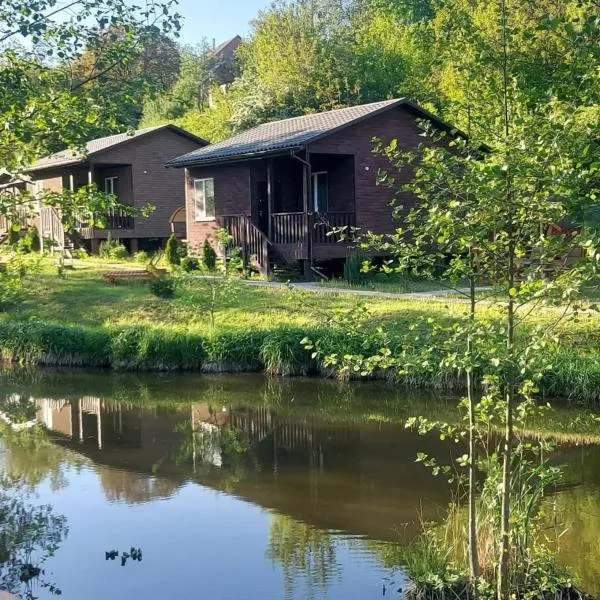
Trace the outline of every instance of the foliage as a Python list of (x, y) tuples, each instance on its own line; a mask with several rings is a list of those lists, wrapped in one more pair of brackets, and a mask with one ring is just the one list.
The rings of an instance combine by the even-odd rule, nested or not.
[(352, 284), (356, 284), (362, 282), (366, 277), (366, 273), (368, 270), (369, 261), (364, 255), (358, 254), (353, 254), (345, 259), (343, 270), (343, 277), (346, 282)]
[(198, 271), (201, 267), (199, 259), (195, 257), (186, 257), (181, 260), (181, 266), (183, 271), (187, 272)]
[(0, 270), (0, 311), (4, 311), (9, 307), (23, 298), (26, 290), (24, 283), (27, 276), (34, 273), (37, 269), (37, 263), (28, 261), (23, 257), (18, 254), (12, 254), (6, 258), (3, 266)]
[(16, 247), (20, 240), (20, 228), (15, 226), (11, 226), (8, 231), (7, 243), (11, 246)]
[(150, 288), (153, 294), (158, 297), (165, 299), (169, 299), (173, 297), (175, 292), (176, 282), (174, 278), (170, 277), (163, 276), (152, 279), (150, 283)]
[(179, 243), (175, 235), (176, 234), (172, 234), (168, 239), (165, 250), (165, 257), (167, 261), (170, 265), (179, 265), (181, 260), (179, 252)]
[[(464, 277), (470, 281), (466, 319), (440, 322), (430, 318), (414, 323), (396, 345), (385, 327), (378, 328), (380, 343), (375, 353), (323, 355), (318, 343), (307, 340), (305, 346), (339, 372), (369, 375), (389, 368), (403, 374), (437, 369), (439, 365), (466, 379), (465, 426), (457, 428), (415, 419), (423, 432), (439, 430), (441, 439), (468, 440), (468, 453), (458, 459), (457, 473), (424, 455), (418, 458), (435, 472), (452, 477), (468, 495), (467, 551), (461, 562), (469, 574), (472, 593), (507, 598), (516, 592), (552, 594), (568, 588), (568, 582), (558, 573), (535, 521), (544, 487), (557, 483), (557, 471), (544, 458), (547, 452), (515, 437), (514, 428), (540, 409), (535, 406), (540, 383), (555, 367), (548, 348), (560, 349), (564, 342), (557, 330), (564, 320), (580, 318), (582, 288), (597, 275), (599, 239), (583, 226), (597, 208), (600, 149), (594, 141), (600, 132), (600, 115), (589, 107), (598, 102), (599, 57), (596, 51), (600, 30), (595, 4), (583, 2), (558, 16), (548, 14), (544, 4), (532, 33), (529, 2), (465, 2), (458, 0), (445, 3), (436, 14), (433, 25), (448, 35), (443, 55), (445, 73), (452, 73), (452, 86), (458, 109), (466, 112), (468, 137), (456, 132), (434, 131), (432, 124), (424, 124), (424, 142), (409, 151), (397, 140), (377, 149), (389, 158), (392, 169), (379, 174), (379, 183), (389, 185), (397, 196), (393, 213), (403, 224), (391, 235), (364, 234), (361, 247), (393, 257), (382, 269), (387, 272), (416, 272), (432, 278), (441, 267), (450, 284)], [(484, 277), (496, 286), (497, 323), (480, 316), (474, 284)], [(539, 306), (560, 305), (564, 311), (542, 326), (531, 326), (531, 316)], [(541, 39), (549, 43), (552, 66), (534, 52)], [(548, 224), (566, 224), (567, 231), (555, 236), (548, 233)], [(414, 207), (404, 208), (402, 201), (407, 191), (419, 200)], [(502, 440), (489, 438), (491, 424), (504, 431)], [(566, 259), (577, 246), (585, 251), (580, 261)], [(353, 328), (363, 327), (362, 315), (358, 315)], [(487, 506), (477, 505), (477, 494)]]
[(113, 239), (110, 231), (109, 231), (106, 239), (101, 241), (99, 245), (98, 253), (101, 258), (120, 260), (127, 258), (129, 255), (124, 245), (117, 239)]
[[(126, 129), (136, 123), (123, 110), (141, 96), (154, 93), (161, 84), (156, 79), (158, 67), (168, 69), (164, 49), (173, 43), (164, 36), (179, 29), (178, 14), (171, 14), (173, 0), (148, 4), (143, 7), (132, 5), (125, 0), (84, 0), (66, 4), (56, 0), (6, 0), (0, 8), (0, 170), (4, 182), (28, 182), (27, 168), (39, 157), (67, 148), (79, 153), (89, 139)], [(46, 194), (51, 206), (68, 208), (63, 214), (67, 227), (77, 212), (95, 214), (101, 195), (104, 206), (115, 207), (115, 198), (108, 195), (68, 192)], [(20, 206), (32, 213), (31, 194), (15, 195), (7, 188), (0, 192), (0, 214), (15, 219)], [(71, 211), (75, 202), (79, 204), (79, 211)]]
[(30, 227), (26, 230), (25, 235), (21, 241), (20, 250), (24, 253), (30, 253), (33, 251), (40, 251), (40, 243), (38, 231), (36, 227)]
[(138, 263), (144, 264), (148, 262), (150, 258), (149, 254), (145, 251), (137, 251), (133, 256), (133, 260)]
[[(243, 269), (239, 248), (231, 248), (232, 237), (224, 230), (218, 230), (217, 236), (224, 255), (216, 270), (208, 268), (206, 262), (201, 265), (201, 276), (191, 276), (184, 271), (180, 277), (180, 285), (182, 292), (182, 300), (189, 309), (195, 320), (201, 318), (204, 311), (209, 312), (211, 328), (214, 328), (216, 313), (235, 302), (240, 290), (239, 275)], [(204, 260), (211, 264), (216, 254), (210, 245), (205, 243), (204, 249)]]
[(123, 244), (119, 242), (115, 242), (113, 246), (109, 249), (109, 258), (116, 260), (123, 260), (128, 258), (129, 254), (126, 248)]
[(216, 268), (217, 259), (217, 255), (209, 240), (205, 239), (202, 250), (202, 256), (203, 264), (206, 269), (213, 272)]

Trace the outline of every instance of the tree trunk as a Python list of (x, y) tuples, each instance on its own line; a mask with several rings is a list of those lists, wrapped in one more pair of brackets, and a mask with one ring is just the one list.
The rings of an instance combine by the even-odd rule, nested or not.
[[(512, 463), (513, 429), (513, 407), (515, 391), (514, 376), (514, 367), (512, 363), (512, 353), (514, 330), (514, 301), (510, 298), (508, 308), (508, 323), (507, 336), (509, 371), (506, 387), (505, 427), (504, 436), (502, 482), (501, 530), (500, 551), (500, 558), (498, 570), (497, 595), (499, 600), (508, 599), (510, 595), (509, 582), (510, 523), (510, 494)], [(510, 264), (514, 262), (512, 256), (508, 259)]]
[[(469, 425), (469, 496), (468, 500), (469, 512), (468, 542), (469, 548), (469, 569), (472, 588), (473, 598), (477, 600), (477, 584), (480, 573), (478, 551), (476, 498), (476, 454), (475, 431), (475, 383), (472, 369), (467, 369), (467, 378), (468, 413)], [(473, 273), (470, 279), (470, 318), (472, 326), (475, 319), (475, 281)], [(472, 336), (470, 331), (467, 343), (467, 352), (472, 364), (473, 353)]]

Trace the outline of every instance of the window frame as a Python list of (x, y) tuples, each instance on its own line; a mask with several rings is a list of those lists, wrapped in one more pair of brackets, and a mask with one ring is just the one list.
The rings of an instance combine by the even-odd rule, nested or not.
[[(329, 182), (328, 171), (323, 170), (321, 171), (316, 171), (312, 173), (312, 190), (313, 208), (314, 212), (324, 214), (329, 211)], [(325, 205), (324, 210), (319, 201), (318, 186), (318, 176), (325, 175), (326, 181), (326, 187), (325, 185), (326, 192)]]
[[(207, 177), (203, 178), (192, 178), (192, 187), (194, 210), (194, 222), (208, 222), (215, 221), (216, 217), (215, 192), (214, 177)], [(207, 205), (206, 200), (207, 197), (206, 192), (206, 185), (208, 181), (212, 182), (212, 215), (207, 215), (206, 206)], [(203, 209), (200, 213), (198, 209), (198, 202), (197, 193), (199, 184), (202, 184), (203, 196)]]
[[(119, 176), (110, 176), (108, 177), (104, 177), (104, 192), (114, 195), (118, 198), (118, 185)], [(117, 190), (117, 193), (115, 193), (115, 186)], [(115, 182), (117, 183), (116, 187), (115, 184)], [(110, 183), (110, 185), (106, 184)], [(110, 190), (108, 189), (110, 186)]]

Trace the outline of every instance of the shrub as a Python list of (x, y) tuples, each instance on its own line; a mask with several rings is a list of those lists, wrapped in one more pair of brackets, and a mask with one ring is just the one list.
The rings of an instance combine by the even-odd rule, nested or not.
[[(119, 240), (113, 240), (109, 230), (106, 239), (101, 242), (98, 248), (98, 255), (102, 258), (117, 258), (115, 259), (127, 258), (129, 254), (127, 250)], [(117, 247), (122, 247), (124, 250), (117, 250), (114, 252)]]
[(180, 259), (185, 259), (188, 255), (188, 247), (186, 243), (179, 241), (178, 242), (178, 252)]
[(72, 257), (78, 259), (83, 260), (87, 258), (88, 257), (88, 253), (85, 248), (81, 247), (80, 248), (74, 249), (72, 252)]
[(165, 250), (165, 256), (168, 263), (172, 265), (179, 265), (181, 260), (179, 252), (179, 243), (177, 239), (172, 233), (167, 242)]
[(173, 297), (175, 290), (175, 279), (168, 277), (158, 277), (160, 278), (153, 279), (150, 283), (150, 289), (154, 295), (160, 298), (168, 299)]
[(109, 253), (109, 258), (119, 260), (123, 260), (128, 258), (129, 254), (126, 248), (123, 244), (117, 242), (110, 248)]
[(133, 260), (138, 263), (143, 263), (141, 264), (147, 263), (150, 259), (150, 258), (149, 254), (145, 251), (137, 251), (133, 256)]
[(8, 231), (8, 234), (7, 243), (12, 246), (16, 246), (20, 240), (20, 229), (13, 226), (12, 225)]
[(217, 254), (208, 240), (205, 240), (203, 247), (203, 262), (205, 266), (208, 270), (215, 270), (216, 266), (217, 258)]
[(198, 258), (192, 257), (186, 257), (181, 260), (181, 266), (185, 272), (199, 271), (200, 267), (200, 263)]
[(36, 251), (40, 251), (40, 240), (38, 231), (36, 227), (29, 227), (22, 241), (25, 248), (27, 252)]
[(358, 254), (353, 254), (345, 260), (343, 272), (343, 279), (349, 283), (354, 284), (363, 282), (366, 278), (367, 274), (362, 270), (364, 263), (369, 260), (364, 255)]

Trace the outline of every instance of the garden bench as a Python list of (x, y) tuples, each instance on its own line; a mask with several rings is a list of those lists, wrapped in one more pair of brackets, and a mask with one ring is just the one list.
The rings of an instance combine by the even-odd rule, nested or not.
[(149, 281), (167, 274), (167, 269), (157, 269), (153, 271), (143, 270), (129, 270), (113, 271), (104, 273), (103, 276), (108, 283), (113, 284), (119, 280), (130, 280)]

